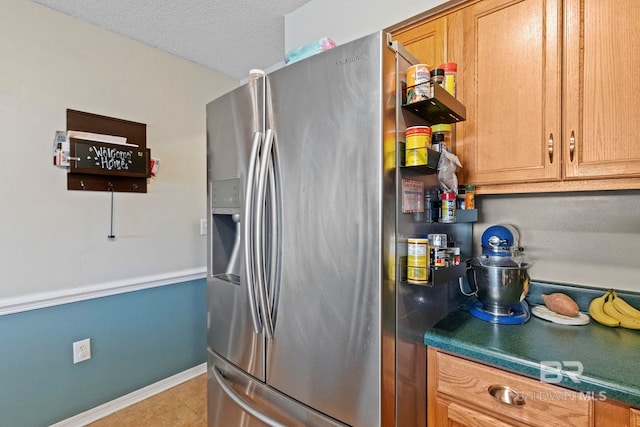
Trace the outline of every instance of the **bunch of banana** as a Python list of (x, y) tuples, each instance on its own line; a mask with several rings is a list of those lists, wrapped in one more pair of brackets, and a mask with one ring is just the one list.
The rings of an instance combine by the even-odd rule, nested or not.
[(589, 312), (592, 318), (601, 324), (612, 327), (621, 326), (625, 328), (640, 330), (640, 311), (634, 308), (623, 299), (616, 294), (615, 290), (611, 289), (603, 295), (592, 300), (589, 306)]
[(608, 315), (604, 311), (604, 305), (609, 297), (612, 293), (612, 290), (609, 290), (603, 295), (592, 300), (589, 306), (589, 313), (593, 319), (602, 324), (606, 326), (615, 327), (620, 326), (620, 321), (617, 319)]

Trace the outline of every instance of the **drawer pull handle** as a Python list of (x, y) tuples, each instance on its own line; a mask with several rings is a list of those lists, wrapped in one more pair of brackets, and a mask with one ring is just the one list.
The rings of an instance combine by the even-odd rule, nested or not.
[(548, 147), (548, 151), (550, 163), (553, 163), (553, 157), (554, 147), (553, 134), (551, 133), (549, 137), (548, 144), (547, 142)]
[(512, 406), (521, 406), (525, 405), (525, 398), (519, 393), (511, 388), (507, 386), (501, 385), (492, 385), (488, 387), (488, 391), (491, 396), (500, 402)]

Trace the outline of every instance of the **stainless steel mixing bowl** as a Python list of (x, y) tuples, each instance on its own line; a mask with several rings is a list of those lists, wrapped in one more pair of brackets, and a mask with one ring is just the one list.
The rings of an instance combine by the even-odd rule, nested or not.
[(517, 262), (512, 257), (492, 257), (482, 256), (467, 260), (467, 277), (471, 286), (477, 288), (476, 295), (487, 312), (497, 315), (506, 315), (511, 313), (513, 307), (522, 301), (528, 292), (530, 279), (528, 272), (529, 264)]

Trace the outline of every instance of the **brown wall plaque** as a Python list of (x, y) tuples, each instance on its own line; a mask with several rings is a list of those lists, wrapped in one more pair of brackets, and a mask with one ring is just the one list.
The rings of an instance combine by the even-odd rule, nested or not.
[(72, 158), (80, 158), (79, 162), (71, 159), (71, 166), (67, 178), (69, 190), (113, 191), (120, 192), (138, 192), (147, 193), (147, 179), (150, 175), (149, 165), (150, 159), (150, 151), (146, 146), (146, 124), (135, 122), (68, 109), (67, 114), (67, 130), (125, 137), (128, 144), (137, 145), (135, 147), (71, 138), (70, 143), (70, 154)]

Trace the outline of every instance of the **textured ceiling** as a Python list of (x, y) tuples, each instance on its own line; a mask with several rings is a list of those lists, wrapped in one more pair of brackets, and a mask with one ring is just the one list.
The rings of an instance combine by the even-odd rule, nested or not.
[(246, 77), (250, 68), (268, 68), (284, 59), (284, 17), (310, 0), (110, 0), (106, 1), (92, 0), (33, 0), (36, 2), (66, 14), (210, 68), (240, 80)]

